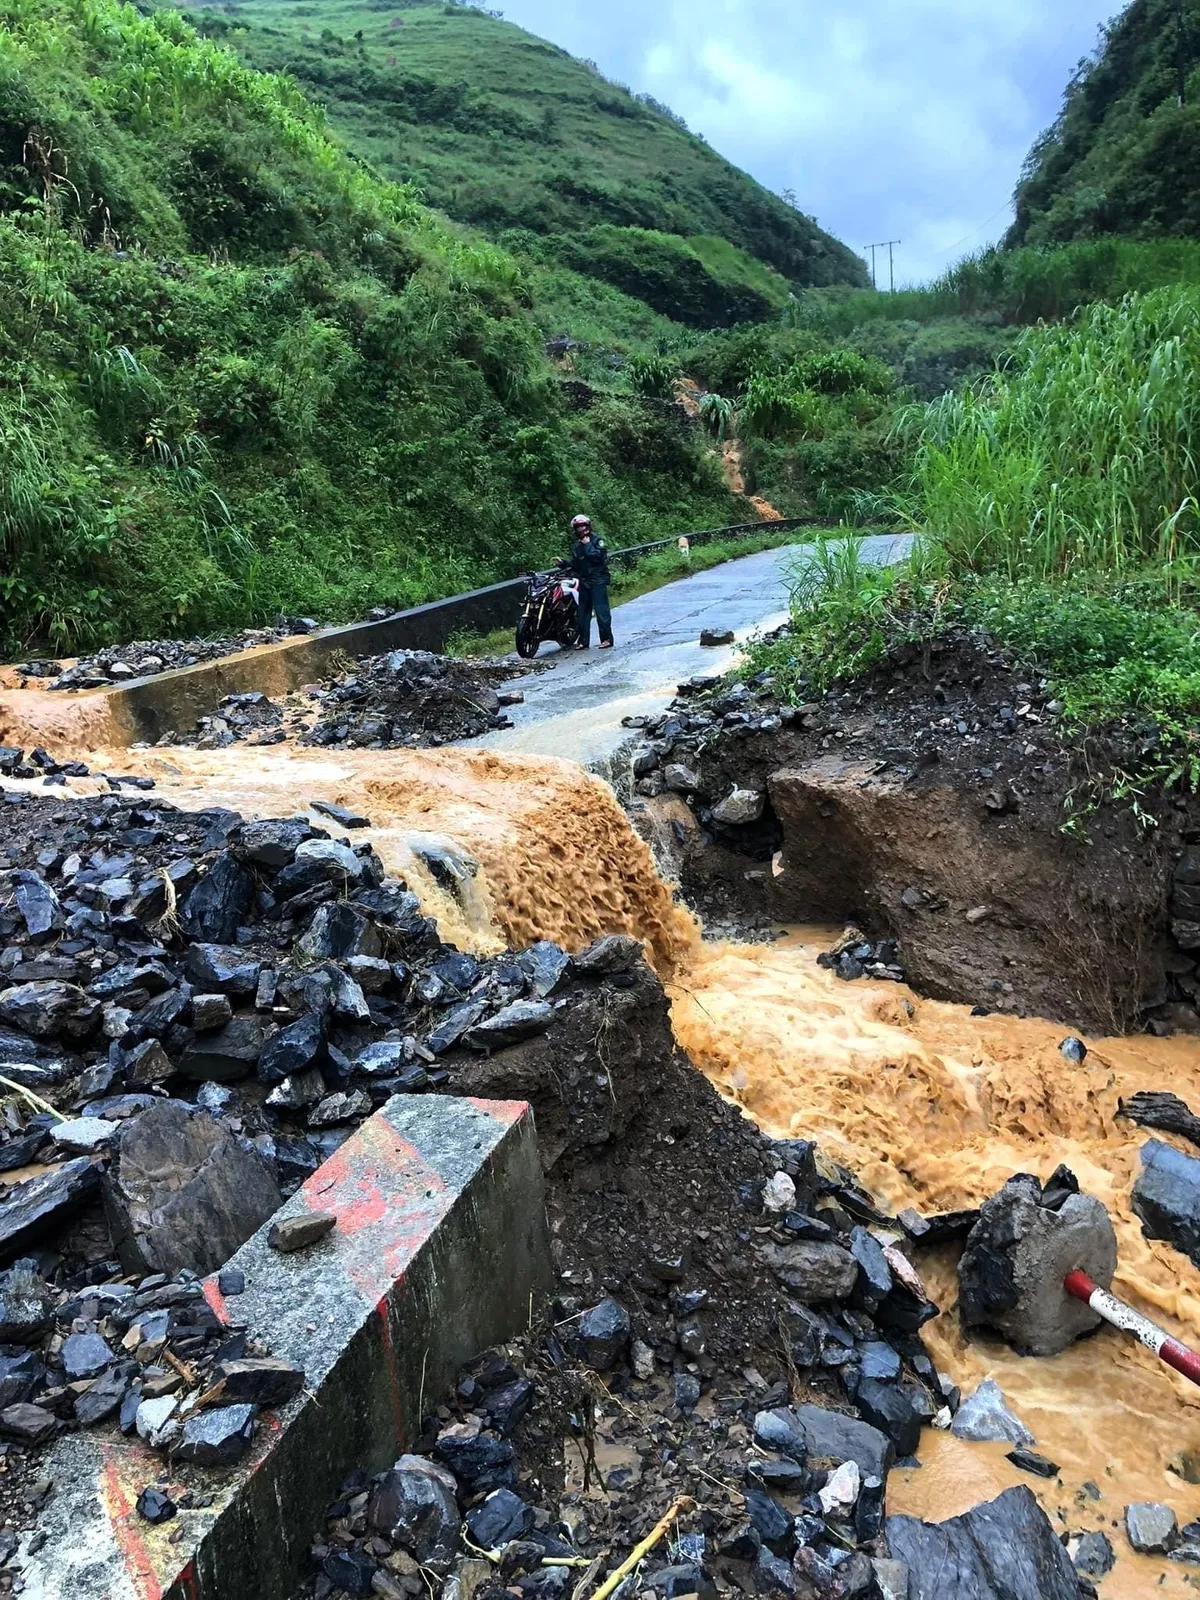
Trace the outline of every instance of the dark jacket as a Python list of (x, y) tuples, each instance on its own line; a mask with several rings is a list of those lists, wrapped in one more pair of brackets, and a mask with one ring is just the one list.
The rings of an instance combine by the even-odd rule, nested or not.
[(581, 582), (590, 586), (607, 585), (610, 581), (607, 550), (602, 541), (594, 535), (586, 545), (582, 540), (576, 540), (573, 545), (570, 561), (571, 569)]

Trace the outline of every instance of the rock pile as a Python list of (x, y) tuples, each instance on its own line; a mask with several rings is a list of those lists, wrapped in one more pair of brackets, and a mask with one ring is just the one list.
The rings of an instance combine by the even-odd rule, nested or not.
[[(41, 747), (35, 747), (27, 753), (22, 748), (0, 745), (0, 778), (28, 781), (40, 778), (44, 787), (64, 786), (67, 777), (87, 777), (93, 775), (86, 763), (77, 759), (57, 760)], [(119, 792), (122, 788), (147, 791), (154, 788), (154, 780), (146, 777), (104, 775), (111, 790)], [(21, 804), (26, 797), (26, 791), (4, 790), (0, 792), (0, 804)]]
[(494, 685), (529, 669), (500, 661), (466, 661), (421, 651), (399, 650), (358, 662), (355, 668), (321, 689), (310, 691), (319, 720), (302, 742), (318, 745), (344, 745), (367, 748), (392, 748), (443, 744), (477, 737), (488, 730), (509, 725), (501, 710), (506, 701)]
[[(269, 1356), (244, 1327), (226, 1326), (212, 1312), (194, 1272), (156, 1273), (139, 1278), (120, 1277), (117, 1262), (106, 1262), (72, 1275), (60, 1256), (46, 1253), (18, 1260), (0, 1276), (0, 1439), (7, 1441), (7, 1465), (12, 1470), (15, 1454), (46, 1445), (62, 1431), (108, 1423), (177, 1461), (212, 1467), (234, 1465), (250, 1446), (259, 1409), (283, 1404), (303, 1388), (304, 1371)], [(167, 1500), (149, 1520), (164, 1521), (176, 1508)], [(233, 1296), (242, 1286), (230, 1280), (222, 1288)]]
[(18, 667), (16, 671), (36, 680), (53, 679), (49, 686), (57, 690), (79, 690), (106, 687), (111, 684), (191, 666), (316, 629), (316, 622), (307, 618), (284, 618), (275, 627), (244, 631), (235, 635), (203, 640), (172, 640), (140, 641), (124, 645), (107, 646), (65, 668), (54, 662), (29, 662)]
[(351, 847), (301, 819), (251, 822), (217, 809), (192, 814), (110, 795), (61, 806), (37, 798), (18, 808), (0, 863), (0, 1070), (12, 1087), (0, 1118), (0, 1168), (13, 1173), (34, 1162), (48, 1169), (7, 1185), (0, 1199), (0, 1261), (72, 1227), (72, 1264), (88, 1268), (118, 1251), (128, 1271), (206, 1270), (224, 1259), (372, 1110), (392, 1094), (447, 1082), (440, 1058), (458, 1044), (482, 1053), (546, 1030), (554, 1014), (547, 997), (568, 958), (536, 948), (525, 957), (480, 962), (442, 943), (404, 883), (388, 877), (369, 844)]

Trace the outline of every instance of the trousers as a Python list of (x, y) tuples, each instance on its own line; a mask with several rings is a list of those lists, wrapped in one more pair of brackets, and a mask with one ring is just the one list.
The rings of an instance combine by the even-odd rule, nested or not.
[(613, 638), (608, 583), (580, 584), (579, 592), (579, 620), (580, 642), (586, 646), (590, 645), (591, 621), (594, 614), (601, 644), (612, 644)]

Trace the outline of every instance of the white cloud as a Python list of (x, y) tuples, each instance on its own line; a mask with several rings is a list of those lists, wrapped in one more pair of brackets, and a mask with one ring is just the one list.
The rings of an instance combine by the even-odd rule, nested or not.
[(668, 103), (721, 152), (775, 191), (792, 188), (802, 206), (855, 249), (869, 240), (900, 237), (897, 266), (901, 281), (922, 281), (962, 253), (995, 239), (1008, 223), (1007, 201), (1030, 143), (1058, 110), (1063, 88), (1077, 60), (1094, 46), (1097, 26), (1109, 16), (1114, 0), (839, 0), (611, 0), (602, 8), (584, 0), (508, 0), (504, 13), (511, 20), (597, 62), (603, 71)]

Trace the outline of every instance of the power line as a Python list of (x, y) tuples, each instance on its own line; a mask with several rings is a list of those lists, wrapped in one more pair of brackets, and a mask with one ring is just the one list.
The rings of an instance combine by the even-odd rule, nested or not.
[(867, 245), (863, 248), (871, 251), (871, 269), (872, 285), (877, 288), (875, 250), (887, 248), (889, 253), (889, 274), (890, 292), (894, 293), (894, 268), (893, 247), (903, 243), (899, 238)]

